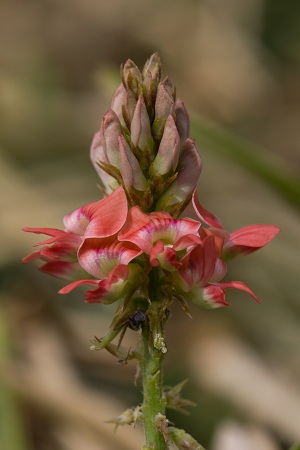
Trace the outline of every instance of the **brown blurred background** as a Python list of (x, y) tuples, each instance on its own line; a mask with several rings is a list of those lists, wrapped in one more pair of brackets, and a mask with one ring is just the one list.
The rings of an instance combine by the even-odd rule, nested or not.
[[(273, 223), (283, 229), (275, 241), (258, 253), (231, 263), (227, 278), (245, 281), (264, 302), (260, 307), (244, 294), (227, 293), (233, 307), (215, 311), (204, 311), (191, 306), (192, 321), (175, 304), (168, 328), (168, 351), (165, 368), (166, 384), (172, 385), (189, 378), (184, 395), (198, 403), (187, 417), (170, 411), (169, 419), (192, 434), (211, 450), (286, 450), (300, 439), (300, 325), (299, 278), (300, 226), (298, 188), (300, 152), (300, 2), (296, 0), (201, 0), (164, 1), (34, 0), (2, 0), (0, 7), (0, 223), (1, 241), (0, 264), (1, 287), (0, 320), (0, 450), (138, 450), (143, 443), (142, 429), (121, 428), (113, 435), (113, 426), (103, 422), (141, 401), (141, 385), (134, 386), (135, 367), (133, 363), (120, 367), (112, 356), (104, 352), (96, 353), (89, 350), (89, 338), (105, 334), (116, 306), (85, 305), (80, 290), (63, 298), (56, 294), (62, 283), (38, 272), (34, 266), (23, 266), (20, 261), (37, 239), (20, 231), (21, 226), (61, 227), (63, 215), (82, 205), (98, 199), (97, 177), (89, 161), (89, 144), (110, 104), (111, 95), (118, 84), (120, 64), (130, 57), (141, 67), (151, 53), (158, 50), (162, 59), (164, 76), (170, 74), (177, 87), (177, 93), (191, 112), (193, 127), (204, 166), (199, 185), (199, 196), (203, 203), (221, 217), (226, 228), (231, 230), (250, 223)], [(212, 136), (205, 146), (201, 138), (201, 124), (208, 124), (238, 144), (234, 154), (230, 147), (226, 158)], [(243, 145), (253, 160), (272, 168), (279, 178), (272, 181), (244, 160)], [(134, 345), (137, 335), (128, 332), (128, 345)], [(282, 189), (281, 183), (288, 185), (290, 180), (296, 181), (290, 190)]]

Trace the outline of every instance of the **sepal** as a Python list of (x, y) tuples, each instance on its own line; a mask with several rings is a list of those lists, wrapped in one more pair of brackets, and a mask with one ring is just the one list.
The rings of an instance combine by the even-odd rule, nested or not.
[(130, 408), (126, 410), (121, 414), (115, 418), (109, 420), (105, 422), (108, 423), (112, 423), (116, 425), (115, 429), (119, 428), (117, 427), (119, 426), (132, 425), (134, 426), (137, 422), (141, 422), (143, 420), (141, 408), (142, 407), (138, 406), (134, 408)]
[(163, 390), (166, 401), (166, 407), (180, 412), (184, 414), (189, 414), (189, 412), (184, 409), (184, 407), (189, 406), (196, 406), (196, 403), (184, 398), (181, 396), (181, 392), (188, 380), (184, 380), (175, 386), (170, 388), (165, 386)]

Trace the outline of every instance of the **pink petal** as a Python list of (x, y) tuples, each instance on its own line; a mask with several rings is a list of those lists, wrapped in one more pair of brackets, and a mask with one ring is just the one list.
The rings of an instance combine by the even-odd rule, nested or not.
[(41, 257), (46, 260), (59, 260), (67, 262), (67, 261), (72, 262), (75, 260), (77, 261), (77, 254), (78, 246), (74, 247), (74, 246), (58, 242), (59, 243), (56, 243), (50, 247), (45, 247), (40, 250), (40, 257)]
[(125, 283), (129, 273), (128, 266), (121, 264), (110, 273), (109, 277), (99, 282), (98, 287), (94, 290), (90, 290), (86, 292), (85, 297), (85, 301), (88, 303), (97, 303), (108, 304), (112, 303), (120, 298), (124, 295)]
[(239, 289), (248, 293), (259, 303), (261, 303), (261, 301), (259, 299), (249, 287), (242, 282), (240, 281), (232, 281), (230, 282), (224, 282), (216, 283), (216, 285), (225, 290), (229, 288)]
[(191, 288), (197, 284), (203, 286), (209, 282), (214, 273), (215, 268), (216, 264), (216, 252), (215, 247), (214, 240), (213, 236), (209, 236), (202, 242), (197, 245), (188, 253), (183, 257), (181, 261), (182, 265), (182, 269), (179, 270), (180, 275), (184, 280)]
[(157, 257), (158, 255), (164, 252), (164, 243), (163, 245), (162, 241), (157, 241), (155, 245), (153, 247), (150, 252), (150, 263), (153, 267), (157, 267), (159, 264)]
[(121, 263), (126, 265), (134, 258), (141, 254), (141, 250), (136, 246), (129, 242), (120, 242), (115, 238), (105, 238), (101, 239), (91, 238), (85, 239), (78, 252), (78, 259), (82, 267), (90, 274), (99, 279), (105, 278), (115, 267)]
[(83, 284), (94, 285), (95, 285), (99, 284), (99, 280), (87, 279), (82, 279), (73, 282), (67, 285), (58, 291), (58, 293), (62, 294), (66, 294), (70, 292), (77, 287)]
[(81, 278), (88, 275), (81, 267), (78, 263), (67, 262), (63, 261), (49, 261), (38, 268), (43, 272), (53, 276), (59, 278), (69, 281), (79, 278)]
[(138, 206), (134, 206), (129, 210), (126, 222), (124, 226), (118, 235), (119, 240), (125, 240), (149, 223), (151, 219), (156, 218), (165, 219), (169, 219), (172, 217), (168, 214), (163, 212), (158, 212), (147, 214), (141, 211), (141, 210)]
[(230, 233), (228, 245), (251, 247), (256, 248), (261, 248), (269, 242), (279, 233), (280, 229), (273, 225), (250, 225), (239, 229), (231, 233)]
[(200, 220), (206, 224), (207, 225), (217, 228), (222, 229), (222, 227), (220, 219), (216, 216), (210, 212), (200, 204), (197, 194), (197, 190), (195, 189), (193, 193), (192, 200), (193, 206), (196, 213)]
[(207, 285), (203, 290), (203, 300), (207, 305), (208, 306), (212, 308), (217, 308), (225, 306), (229, 306), (231, 305), (226, 302), (225, 294), (223, 289), (216, 285)]
[[(140, 249), (149, 254), (153, 244), (159, 240), (168, 245), (173, 244), (182, 237), (191, 234), (198, 235), (198, 230), (200, 226), (199, 222), (189, 219), (174, 219), (167, 215), (166, 218), (160, 214), (153, 213), (148, 215), (148, 222), (140, 228), (134, 227), (133, 233), (129, 228), (125, 234), (120, 234), (118, 239), (129, 241), (137, 245)], [(142, 224), (146, 221), (144, 213), (140, 214)]]
[(84, 234), (87, 227), (89, 223), (89, 217), (87, 212), (88, 210), (95, 203), (92, 203), (85, 205), (82, 207), (77, 209), (64, 217), (63, 221), (67, 231), (78, 235), (81, 236)]
[(177, 251), (179, 251), (191, 246), (195, 246), (200, 243), (201, 243), (201, 240), (199, 236), (191, 234), (187, 234), (178, 239), (173, 246), (173, 248)]
[(64, 234), (65, 232), (59, 229), (53, 228), (36, 228), (24, 227), (23, 226), (22, 231), (35, 233), (36, 234), (43, 234), (51, 236), (56, 236), (60, 234)]
[(22, 259), (23, 264), (24, 263), (28, 263), (33, 261), (39, 258), (40, 258), (40, 251), (35, 251), (31, 253)]
[(86, 214), (89, 220), (89, 223), (84, 234), (84, 238), (101, 238), (111, 236), (118, 232), (122, 227), (126, 220), (128, 208), (126, 195), (122, 186), (121, 186), (108, 196), (86, 208)]
[(107, 279), (100, 281), (97, 288), (93, 290), (88, 290), (85, 294), (84, 298), (86, 303), (95, 303), (106, 304), (111, 303), (106, 300), (106, 298), (109, 293), (109, 284), (107, 280)]
[(38, 246), (50, 244), (60, 241), (67, 243), (77, 243), (81, 241), (79, 239), (78, 241), (78, 236), (74, 235), (73, 233), (69, 233), (59, 229), (49, 228), (35, 228), (23, 227), (22, 231), (35, 233), (36, 234), (43, 234), (48, 235), (53, 237), (50, 238), (35, 244), (34, 246)]

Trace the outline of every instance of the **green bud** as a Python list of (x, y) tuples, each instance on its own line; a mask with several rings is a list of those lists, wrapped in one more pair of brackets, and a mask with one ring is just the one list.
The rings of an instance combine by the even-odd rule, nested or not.
[(142, 78), (142, 76), (138, 68), (132, 60), (128, 59), (125, 63), (121, 68), (121, 72), (123, 84), (124, 84), (125, 88), (129, 89), (134, 95), (137, 100), (141, 90)]

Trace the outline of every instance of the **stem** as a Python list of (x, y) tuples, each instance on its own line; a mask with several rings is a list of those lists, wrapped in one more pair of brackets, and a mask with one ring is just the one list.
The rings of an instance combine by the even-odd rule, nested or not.
[(151, 341), (152, 334), (150, 332), (148, 324), (143, 327), (142, 333), (143, 337), (144, 351), (142, 363), (143, 379), (143, 402), (142, 409), (147, 449), (160, 450), (166, 450), (168, 448), (163, 435), (157, 428), (157, 422), (156, 418), (164, 416), (165, 412), (165, 401), (162, 394), (162, 365), (163, 355), (162, 351), (156, 349)]

